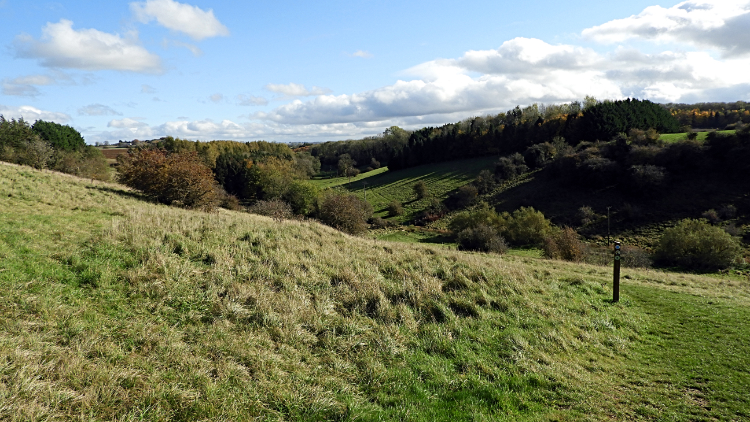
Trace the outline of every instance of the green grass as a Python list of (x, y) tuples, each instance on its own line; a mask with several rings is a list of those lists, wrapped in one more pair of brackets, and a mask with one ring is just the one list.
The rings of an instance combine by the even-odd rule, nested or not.
[(497, 157), (485, 157), (481, 158), (470, 159), (425, 165), (396, 171), (387, 171), (380, 169), (360, 175), (349, 184), (347, 178), (324, 179), (319, 181), (313, 181), (323, 187), (339, 186), (357, 194), (360, 198), (364, 198), (366, 189), (367, 201), (373, 205), (376, 216), (387, 217), (386, 207), (393, 201), (403, 203), (404, 215), (392, 218), (394, 222), (402, 223), (413, 219), (417, 213), (429, 205), (430, 198), (418, 200), (412, 188), (416, 182), (422, 181), (427, 185), (429, 196), (440, 199), (445, 199), (450, 192), (474, 180), (482, 169), (491, 169)]
[(611, 268), (538, 259), (531, 251), (505, 256), (458, 252), (447, 248), (351, 237), (313, 222), (285, 221), (226, 211), (210, 214), (147, 203), (124, 187), (0, 163), (0, 420), (113, 420), (117, 421), (268, 420), (536, 421), (541, 420), (746, 420), (750, 340), (750, 286), (746, 279), (623, 269), (622, 302), (610, 304)]
[[(675, 133), (671, 134), (661, 134), (659, 139), (666, 142), (675, 142), (681, 140), (687, 139), (687, 133)], [(699, 141), (705, 141), (709, 132), (707, 131), (696, 132), (698, 133), (697, 139)], [(736, 132), (735, 130), (721, 130), (717, 133), (726, 134), (732, 134)]]

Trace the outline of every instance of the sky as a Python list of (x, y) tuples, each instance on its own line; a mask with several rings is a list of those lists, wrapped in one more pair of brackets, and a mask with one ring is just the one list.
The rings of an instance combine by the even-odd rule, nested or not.
[(750, 101), (750, 0), (706, 0), (554, 1), (442, 0), (254, 1), (154, 0), (132, 1), (74, 1), (0, 0), (0, 112), (6, 119), (45, 120), (69, 125), (80, 131), (88, 143), (173, 136), (193, 140), (308, 142), (353, 139), (379, 134), (392, 125), (413, 129), (460, 121), (470, 117), (496, 114), (520, 105), (565, 103), (593, 96), (599, 99), (640, 98), (662, 103)]

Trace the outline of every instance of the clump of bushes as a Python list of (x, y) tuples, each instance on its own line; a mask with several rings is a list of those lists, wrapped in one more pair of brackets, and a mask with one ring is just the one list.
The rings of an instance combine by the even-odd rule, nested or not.
[(585, 256), (585, 244), (580, 240), (576, 231), (568, 226), (558, 230), (554, 230), (549, 236), (544, 239), (543, 249), (544, 254), (547, 258), (579, 262), (583, 260)]
[(39, 169), (49, 169), (88, 178), (103, 180), (110, 180), (110, 171), (105, 158), (98, 149), (86, 145), (80, 133), (70, 126), (39, 120), (32, 126), (22, 119), (16, 119), (7, 120), (0, 114), (0, 160), (22, 165), (26, 165)]
[(417, 181), (413, 186), (413, 190), (418, 199), (422, 199), (428, 196), (428, 190), (427, 186), (424, 181)]
[(328, 192), (320, 197), (318, 204), (318, 218), (325, 224), (350, 234), (358, 234), (366, 231), (368, 219), (372, 216), (373, 212), (371, 205), (355, 196), (350, 194), (343, 194), (332, 192)]
[(397, 201), (393, 201), (388, 204), (387, 209), (388, 215), (389, 217), (393, 217), (403, 215), (404, 212), (403, 207), (401, 203)]
[[(552, 228), (550, 221), (546, 219), (542, 213), (530, 207), (522, 207), (512, 213), (505, 213), (499, 214), (485, 203), (481, 203), (476, 209), (459, 213), (449, 222), (449, 228), (457, 235), (464, 232), (468, 229), (474, 230), (482, 226), (492, 229), (496, 235), (502, 238), (509, 244), (516, 246), (530, 246), (541, 245), (546, 237), (550, 235)], [(478, 232), (484, 235), (487, 230)], [(467, 243), (465, 249), (473, 244)]]
[(481, 224), (475, 227), (468, 227), (457, 234), (457, 242), (460, 248), (464, 250), (471, 250), (496, 253), (501, 254), (506, 252), (508, 247), (503, 237), (499, 235), (496, 229), (485, 224)]
[(739, 261), (742, 249), (738, 241), (719, 227), (712, 226), (704, 220), (685, 219), (681, 221), (674, 227), (666, 230), (659, 241), (655, 255), (657, 262), (669, 265), (677, 265), (685, 268), (698, 269), (720, 269), (730, 267)]
[(272, 199), (270, 200), (262, 200), (258, 201), (247, 210), (252, 213), (274, 218), (276, 220), (291, 219), (294, 215), (291, 205), (280, 199)]
[(129, 153), (118, 156), (118, 166), (119, 181), (124, 184), (140, 191), (162, 203), (183, 206), (189, 208), (214, 209), (217, 205), (219, 189), (214, 179), (212, 171), (204, 164), (195, 151), (183, 153), (172, 153), (159, 149), (132, 149)]
[(515, 154), (503, 157), (501, 157), (495, 165), (495, 174), (499, 180), (510, 180), (530, 170), (526, 163), (524, 156), (519, 153), (515, 153)]

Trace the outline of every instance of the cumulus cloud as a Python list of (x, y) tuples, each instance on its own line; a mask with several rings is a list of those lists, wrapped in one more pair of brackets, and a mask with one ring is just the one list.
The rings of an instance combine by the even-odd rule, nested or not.
[(237, 96), (238, 104), (244, 106), (264, 106), (268, 104), (268, 100), (262, 97), (258, 97), (253, 95), (247, 95), (241, 94)]
[(2, 91), (4, 95), (25, 96), (34, 97), (40, 95), (41, 93), (36, 86), (44, 86), (65, 84), (73, 85), (77, 83), (71, 77), (62, 72), (54, 72), (50, 75), (30, 75), (9, 79), (2, 80)]
[(331, 92), (331, 89), (313, 86), (312, 88), (308, 89), (302, 84), (291, 83), (289, 84), (267, 84), (265, 87), (266, 90), (277, 93), (282, 94), (286, 97), (293, 97), (314, 96), (327, 94)]
[(678, 52), (666, 51), (649, 54), (636, 50), (619, 47), (607, 53), (598, 53), (591, 49), (566, 44), (550, 44), (538, 39), (518, 38), (503, 43), (498, 49), (466, 52), (462, 57), (425, 62), (404, 71), (413, 80), (400, 80), (391, 85), (360, 93), (345, 95), (320, 95), (308, 101), (297, 99), (268, 112), (254, 113), (253, 118), (278, 124), (301, 125), (382, 122), (394, 120), (417, 123), (421, 121), (440, 120), (428, 116), (468, 116), (503, 111), (520, 104), (570, 102), (592, 95), (598, 98), (618, 99), (628, 97), (648, 98), (659, 102), (675, 102), (698, 96), (704, 91), (746, 86), (750, 81), (750, 74), (746, 73), (750, 60), (741, 57), (717, 59), (707, 52), (698, 51)]
[(140, 128), (148, 127), (148, 124), (134, 119), (129, 118), (120, 119), (112, 120), (107, 124), (107, 127), (114, 128), (123, 128), (127, 129)]
[(641, 39), (659, 42), (686, 43), (698, 46), (718, 49), (726, 56), (744, 55), (750, 52), (750, 37), (744, 36), (750, 26), (750, 0), (691, 0), (682, 2), (672, 7), (651, 6), (643, 10), (640, 14), (608, 22), (601, 25), (586, 29), (582, 33), (583, 37), (602, 43), (622, 43), (630, 39)]
[(219, 36), (229, 36), (229, 30), (215, 17), (212, 9), (205, 11), (195, 6), (181, 3), (171, 0), (148, 0), (144, 2), (135, 2), (130, 4), (131, 9), (138, 20), (145, 24), (155, 19), (161, 25), (171, 30), (183, 33), (196, 40)]
[(66, 124), (71, 120), (70, 116), (64, 113), (41, 110), (32, 106), (23, 106), (15, 107), (0, 105), (0, 114), (4, 116), (6, 119), (17, 118), (15, 119), (22, 118), (27, 121), (32, 122), (39, 120), (51, 121), (62, 124)]
[(223, 102), (224, 98), (223, 94), (219, 93), (216, 93), (211, 95), (210, 94), (209, 98), (212, 102), (217, 103)]
[(116, 70), (149, 73), (160, 73), (162, 70), (160, 57), (149, 52), (139, 44), (136, 33), (131, 33), (124, 38), (117, 34), (111, 34), (92, 29), (74, 30), (72, 21), (63, 19), (57, 23), (49, 23), (43, 28), (41, 39), (37, 40), (26, 34), (20, 35), (15, 39), (14, 46), (17, 57), (24, 58), (39, 59), (42, 66), (54, 68), (70, 68), (88, 70)]
[(79, 115), (96, 116), (119, 115), (123, 114), (105, 105), (99, 104), (92, 104), (87, 106), (79, 108), (78, 113)]

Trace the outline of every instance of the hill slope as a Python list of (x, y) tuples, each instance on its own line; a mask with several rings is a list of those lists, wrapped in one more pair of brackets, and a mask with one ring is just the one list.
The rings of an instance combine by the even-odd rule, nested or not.
[[(747, 321), (750, 289), (745, 281), (626, 270), (621, 304), (609, 304), (610, 269), (526, 258), (472, 254), (350, 237), (313, 222), (278, 222), (258, 216), (228, 212), (208, 214), (150, 204), (123, 187), (10, 165), (0, 167), (0, 420), (50, 420), (530, 420), (635, 419), (666, 415), (677, 420), (708, 418), (735, 419), (748, 416), (747, 379), (740, 368), (750, 367), (747, 328), (726, 321)], [(713, 348), (719, 335), (725, 347)], [(672, 354), (680, 346), (679, 360)]]

